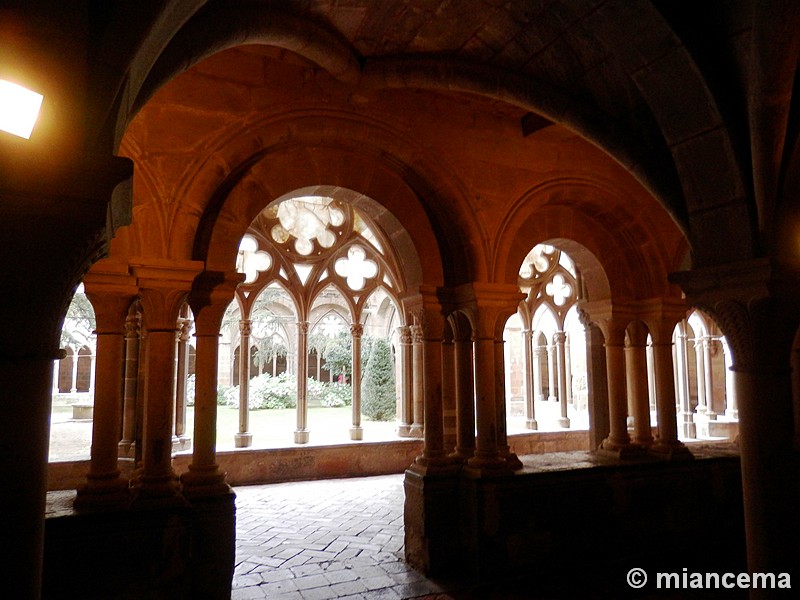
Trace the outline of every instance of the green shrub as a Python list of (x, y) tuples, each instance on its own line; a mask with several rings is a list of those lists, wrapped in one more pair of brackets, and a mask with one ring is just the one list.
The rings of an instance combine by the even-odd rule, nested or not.
[[(252, 410), (267, 409), (295, 408), (297, 403), (297, 378), (295, 374), (283, 373), (275, 377), (265, 374), (260, 375), (251, 379), (249, 386), (248, 408)], [(350, 386), (343, 384), (322, 382), (309, 378), (307, 382), (307, 399), (310, 404), (319, 404), (325, 407), (339, 407), (351, 404), (351, 397)], [(220, 391), (222, 400), (220, 404), (238, 409), (239, 403), (240, 386), (234, 386)]]
[(390, 347), (387, 340), (380, 338), (373, 338), (371, 345), (369, 357), (366, 365), (362, 382), (362, 403), (361, 412), (369, 419), (380, 421), (388, 421), (396, 418), (396, 395), (394, 366)]

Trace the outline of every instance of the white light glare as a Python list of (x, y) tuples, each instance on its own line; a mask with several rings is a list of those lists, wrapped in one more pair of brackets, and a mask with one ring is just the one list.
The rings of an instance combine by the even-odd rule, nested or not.
[(0, 79), (0, 129), (17, 136), (29, 139), (42, 103), (43, 96), (9, 81)]

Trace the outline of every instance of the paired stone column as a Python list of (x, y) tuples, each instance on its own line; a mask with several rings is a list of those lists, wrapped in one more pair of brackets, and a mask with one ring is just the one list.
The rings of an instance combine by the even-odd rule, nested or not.
[[(739, 416), (738, 411), (738, 406), (732, 368), (733, 359), (728, 344), (721, 340), (722, 349), (724, 356), (726, 401), (725, 416), (731, 420), (738, 420)], [(794, 377), (796, 371), (800, 371), (794, 367), (793, 362), (792, 372)], [(800, 429), (797, 429), (795, 434), (800, 435)], [(800, 417), (800, 413), (795, 415), (796, 418)]]
[(175, 345), (178, 314), (189, 290), (193, 279), (202, 268), (202, 263), (188, 261), (182, 265), (173, 263), (169, 265), (140, 263), (131, 265), (138, 284), (146, 334), (145, 373), (144, 428), (142, 468), (134, 484), (134, 502), (138, 504), (156, 504), (160, 505), (183, 502), (178, 478), (172, 466), (172, 451)]
[(552, 344), (544, 347), (544, 348), (547, 353), (548, 377), (548, 395), (547, 400), (555, 403), (558, 399), (557, 394), (558, 379), (557, 381), (557, 370), (556, 350), (554, 341), (551, 340)]
[(712, 336), (708, 335), (703, 337), (702, 342), (705, 368), (704, 371), (706, 399), (706, 417), (710, 420), (716, 420), (717, 414), (714, 405), (714, 393), (713, 374), (712, 351), (716, 341)]
[(553, 341), (556, 353), (557, 385), (557, 396), (560, 407), (560, 417), (558, 420), (558, 425), (563, 428), (570, 428), (570, 421), (567, 415), (567, 405), (568, 401), (566, 363), (565, 348), (566, 334), (562, 331), (557, 331), (553, 337)]
[(225, 473), (221, 471), (216, 461), (217, 413), (218, 362), (220, 329), (227, 308), (234, 296), (235, 286), (245, 277), (240, 273), (218, 274), (205, 273), (196, 281), (188, 300), (195, 318), (196, 357), (195, 370), (194, 438), (192, 460), (187, 472), (181, 475), (185, 495), (191, 498), (229, 494), (230, 488), (225, 481)]
[(234, 436), (235, 448), (251, 447), (253, 435), (249, 430), (249, 393), (250, 371), (250, 337), (252, 324), (250, 319), (240, 319), (239, 324), (240, 337), (239, 354), (239, 430)]
[[(297, 322), (297, 356), (298, 360), (297, 369), (297, 406), (296, 410), (297, 420), (297, 428), (294, 434), (294, 442), (298, 444), (305, 444), (309, 442), (308, 417), (307, 390), (308, 377), (307, 372), (308, 348), (308, 337), (309, 323), (306, 321)], [(353, 381), (355, 378), (355, 368), (354, 366)]]
[(363, 332), (363, 325), (359, 323), (353, 323), (350, 327), (350, 331), (352, 338), (352, 377), (351, 381), (352, 407), (352, 426), (350, 430), (350, 440), (363, 440), (363, 428), (361, 425), (361, 343)]
[(691, 459), (692, 455), (683, 443), (678, 440), (677, 418), (672, 340), (675, 326), (685, 315), (685, 305), (679, 301), (664, 300), (658, 302), (656, 306), (650, 310), (645, 320), (650, 329), (653, 346), (653, 355), (658, 421), (658, 436), (655, 442), (650, 448), (650, 452), (669, 459)]
[(86, 293), (94, 309), (96, 320), (97, 374), (95, 392), (90, 466), (86, 482), (78, 488), (75, 503), (76, 508), (87, 508), (126, 505), (130, 499), (127, 479), (121, 478), (118, 463), (119, 425), (121, 421), (123, 378), (124, 333), (126, 317), (130, 306), (136, 296), (136, 289), (131, 278), (125, 274), (118, 275), (95, 273), (86, 275), (84, 282)]
[(413, 422), (414, 404), (414, 389), (413, 376), (414, 378), (412, 347), (412, 335), (410, 326), (407, 325), (398, 327), (401, 369), (401, 388), (400, 423), (398, 427), (398, 435), (402, 437), (409, 437), (411, 434), (411, 430)]

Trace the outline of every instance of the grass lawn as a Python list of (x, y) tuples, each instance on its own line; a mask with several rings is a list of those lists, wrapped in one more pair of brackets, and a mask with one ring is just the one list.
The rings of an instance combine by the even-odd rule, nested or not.
[[(92, 420), (73, 421), (71, 406), (54, 405), (51, 414), (50, 461), (87, 459), (91, 453)], [(254, 410), (249, 412), (249, 431), (254, 434), (252, 448), (294, 447), (294, 432), (297, 428), (296, 409), (273, 409), (269, 410)], [(350, 406), (335, 408), (309, 408), (307, 428), (310, 432), (309, 445), (318, 445), (351, 443), (349, 432), (352, 421), (352, 410)], [(238, 409), (218, 406), (217, 450), (231, 450), (235, 448), (233, 435), (239, 431), (239, 418)], [(364, 430), (364, 441), (382, 441), (396, 439), (396, 421), (384, 422), (369, 421), (363, 418), (361, 424)], [(190, 406), (187, 410), (187, 435), (193, 437), (194, 409)]]

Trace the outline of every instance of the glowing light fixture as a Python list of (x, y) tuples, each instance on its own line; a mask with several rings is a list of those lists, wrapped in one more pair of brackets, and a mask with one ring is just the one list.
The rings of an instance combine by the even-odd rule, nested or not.
[(0, 129), (17, 136), (29, 139), (41, 107), (43, 96), (26, 88), (6, 80), (0, 79)]

